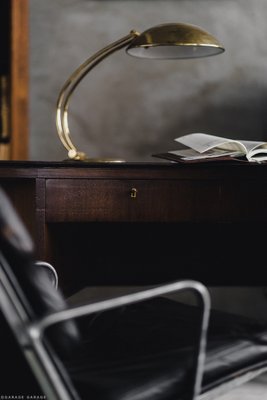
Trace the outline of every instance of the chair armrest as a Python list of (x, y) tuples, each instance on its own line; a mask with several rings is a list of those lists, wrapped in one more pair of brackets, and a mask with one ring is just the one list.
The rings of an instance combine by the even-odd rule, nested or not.
[(69, 308), (65, 310), (53, 313), (43, 318), (36, 323), (32, 324), (29, 330), (30, 335), (38, 341), (40, 340), (45, 330), (49, 327), (58, 323), (92, 314), (97, 312), (104, 311), (154, 298), (155, 297), (164, 295), (180, 291), (188, 290), (194, 292), (201, 308), (201, 318), (199, 336), (196, 346), (196, 350), (194, 355), (195, 359), (193, 375), (194, 377), (194, 383), (192, 386), (192, 390), (193, 398), (200, 393), (204, 366), (206, 347), (208, 323), (209, 323), (210, 305), (210, 296), (208, 290), (202, 283), (192, 280), (183, 280), (168, 284), (166, 284), (152, 288), (143, 290), (133, 293), (116, 297), (113, 298), (79, 306)]
[(36, 325), (42, 331), (52, 325), (72, 319), (78, 318), (98, 312), (104, 311), (138, 302), (147, 300), (156, 297), (180, 291), (188, 290), (195, 291), (201, 301), (204, 315), (208, 320), (210, 308), (210, 298), (208, 290), (202, 283), (191, 280), (184, 280), (168, 284), (163, 285), (129, 294), (119, 296), (109, 299), (78, 306), (70, 307), (68, 309), (50, 314), (39, 321)]

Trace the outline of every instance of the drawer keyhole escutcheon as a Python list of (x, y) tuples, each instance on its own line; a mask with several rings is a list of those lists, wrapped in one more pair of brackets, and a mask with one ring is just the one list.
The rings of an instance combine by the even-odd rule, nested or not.
[(130, 195), (131, 198), (136, 198), (137, 196), (137, 192), (138, 192), (136, 188), (131, 188)]

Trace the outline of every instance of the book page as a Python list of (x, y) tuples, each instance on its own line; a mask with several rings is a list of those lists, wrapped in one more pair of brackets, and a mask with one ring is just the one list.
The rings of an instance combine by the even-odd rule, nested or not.
[(267, 161), (267, 145), (265, 145), (258, 147), (259, 146), (254, 147), (247, 155), (247, 159), (250, 161), (256, 161), (258, 162)]
[(256, 141), (252, 141), (242, 140), (242, 143), (246, 146), (247, 150), (248, 153), (252, 153), (252, 150), (254, 154), (261, 152), (266, 153), (267, 149), (267, 144), (266, 142)]
[(178, 142), (186, 146), (187, 146), (200, 153), (203, 153), (211, 149), (218, 148), (227, 150), (235, 152), (237, 151), (241, 152), (246, 155), (247, 149), (245, 143), (239, 141), (217, 136), (201, 133), (193, 133), (174, 139)]
[(237, 157), (244, 154), (241, 152), (237, 152), (220, 149), (211, 149), (207, 150), (204, 154), (189, 148), (190, 149), (185, 149), (169, 151), (168, 153), (173, 154), (180, 157), (184, 160), (194, 160), (210, 158), (215, 158), (229, 156), (233, 156)]

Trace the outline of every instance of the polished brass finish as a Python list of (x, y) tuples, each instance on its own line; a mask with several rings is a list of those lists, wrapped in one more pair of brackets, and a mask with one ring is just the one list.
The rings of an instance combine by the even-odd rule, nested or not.
[(175, 59), (203, 57), (214, 55), (224, 52), (224, 49), (217, 39), (207, 32), (197, 26), (188, 24), (178, 23), (172, 23), (155, 26), (145, 31), (132, 41), (127, 49), (127, 53), (136, 57), (162, 59)]
[(221, 53), (225, 50), (220, 43), (209, 33), (194, 25), (178, 23), (171, 23), (155, 26), (140, 34), (133, 29), (128, 35), (109, 45), (98, 52), (88, 59), (72, 73), (61, 89), (57, 102), (56, 125), (58, 134), (61, 141), (68, 152), (68, 157), (73, 160), (78, 160), (90, 162), (122, 162), (125, 160), (111, 159), (99, 159), (88, 158), (85, 153), (78, 150), (71, 140), (68, 122), (68, 115), (69, 101), (72, 94), (85, 75), (104, 59), (116, 51), (128, 45), (126, 50), (128, 54), (138, 57), (160, 59), (177, 59), (203, 57), (214, 55)]
[(131, 188), (130, 195), (131, 198), (136, 198), (137, 197), (137, 193), (139, 191), (135, 188)]
[(59, 94), (57, 102), (56, 125), (59, 137), (62, 143), (68, 152), (68, 157), (71, 159), (92, 162), (122, 162), (125, 160), (109, 159), (89, 159), (84, 152), (78, 151), (76, 147), (73, 143), (70, 137), (70, 132), (68, 122), (68, 115), (69, 101), (72, 94), (77, 86), (87, 73), (103, 60), (105, 58), (114, 52), (128, 45), (138, 34), (136, 31), (131, 31), (128, 35), (113, 43), (104, 48), (85, 61), (82, 65), (77, 68), (68, 79), (63, 86)]

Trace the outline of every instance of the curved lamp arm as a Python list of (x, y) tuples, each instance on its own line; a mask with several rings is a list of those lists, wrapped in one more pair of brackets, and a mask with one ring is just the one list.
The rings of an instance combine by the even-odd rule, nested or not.
[[(70, 132), (68, 122), (68, 110), (70, 97), (77, 86), (87, 73), (109, 55), (131, 43), (133, 39), (140, 35), (139, 33), (133, 30), (126, 36), (116, 41), (97, 52), (76, 69), (64, 84), (59, 94), (57, 102), (56, 125), (59, 137), (64, 146), (68, 152), (68, 158), (76, 160), (88, 160), (86, 154), (77, 150), (70, 137)], [(106, 159), (102, 161), (107, 161)]]

